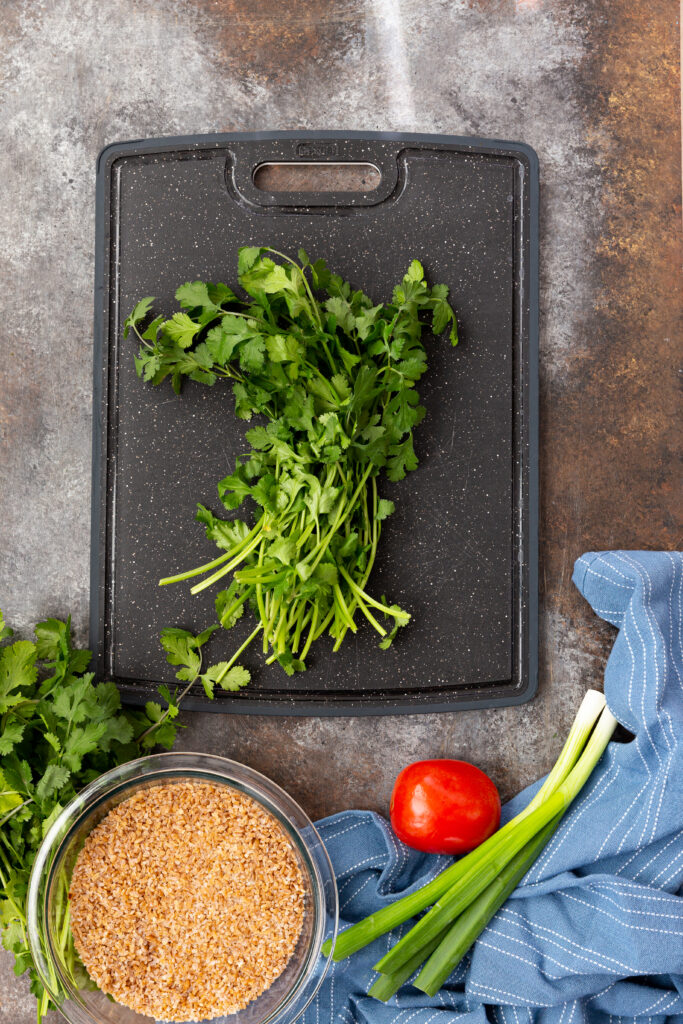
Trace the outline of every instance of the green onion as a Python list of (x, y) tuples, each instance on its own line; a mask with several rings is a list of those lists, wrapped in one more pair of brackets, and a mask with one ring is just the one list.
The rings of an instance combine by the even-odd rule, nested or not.
[(471, 867), (467, 874), (448, 890), (405, 936), (375, 965), (374, 969), (383, 973), (394, 973), (436, 936), (472, 903), (498, 876), (512, 857), (516, 854), (564, 808), (563, 795), (557, 790), (543, 805), (527, 816), (507, 838), (507, 842), (490, 849)]
[[(426, 967), (415, 980), (414, 985), (431, 996), (435, 994), (471, 946), (529, 869), (554, 832), (562, 817), (558, 816), (524, 848), (507, 866), (495, 882), (471, 904), (452, 926), (448, 926), (434, 939), (394, 974), (380, 974), (369, 990), (370, 995), (384, 1002), (388, 1001), (423, 963), (427, 959)], [(434, 990), (426, 987), (435, 968), (432, 961), (448, 963), (445, 976), (439, 980)]]
[(581, 790), (601, 756), (616, 726), (616, 720), (605, 706), (577, 763), (557, 789), (538, 807), (518, 821), (514, 829), (507, 835), (505, 843), (483, 851), (464, 877), (444, 894), (431, 909), (379, 962), (375, 968), (383, 973), (394, 973), (417, 953), (419, 949), (429, 942), (491, 884), (512, 858), (559, 814), (563, 814)]
[(553, 768), (531, 802), (523, 812), (522, 816), (541, 804), (564, 780), (576, 763), (596, 722), (605, 706), (605, 698), (603, 693), (591, 689), (586, 692), (563, 748)]
[(444, 937), (435, 950), (430, 954), (425, 950), (428, 957), (426, 964), (414, 982), (415, 987), (431, 996), (436, 994), (469, 949), (533, 864), (554, 833), (561, 819), (560, 813), (543, 829), (510, 861), (491, 885), (475, 899), (446, 932)]
[[(383, 908), (345, 930), (337, 937), (332, 959), (339, 961), (352, 954), (407, 920), (415, 916), (437, 901), (470, 871), (485, 856), (505, 847), (509, 837), (522, 820), (534, 812), (564, 781), (576, 763), (589, 735), (605, 705), (604, 694), (590, 689), (585, 695), (560, 756), (541, 788), (525, 809), (482, 844), (445, 870), (424, 887)], [(332, 944), (328, 941), (323, 948), (324, 955), (329, 955)]]
[(421, 950), (394, 974), (387, 974), (381, 973), (369, 990), (370, 995), (384, 1002), (388, 1001), (422, 964), (438, 947), (451, 929), (447, 927), (423, 949)]

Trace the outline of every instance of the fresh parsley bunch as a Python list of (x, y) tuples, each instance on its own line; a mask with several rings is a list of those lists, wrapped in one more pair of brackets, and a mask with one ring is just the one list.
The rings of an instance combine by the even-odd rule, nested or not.
[[(132, 328), (141, 342), (136, 362), (138, 375), (156, 386), (169, 377), (177, 393), (184, 377), (209, 386), (222, 379), (231, 381), (238, 418), (262, 417), (262, 422), (245, 433), (250, 449), (218, 486), (219, 499), (231, 513), (249, 497), (257, 509), (251, 520), (219, 518), (200, 503), (196, 517), (223, 553), (210, 563), (159, 581), (166, 584), (205, 575), (191, 590), (194, 594), (233, 573), (232, 582), (215, 598), (219, 624), (229, 629), (249, 606), (256, 618), (255, 628), (233, 657), (200, 677), (210, 696), (216, 684), (224, 686), (245, 648), (259, 636), (267, 664), (277, 661), (289, 675), (304, 668), (312, 643), (328, 630), (337, 651), (348, 631), (356, 633), (358, 611), (372, 624), (386, 649), (411, 616), (397, 605), (372, 597), (366, 590), (376, 556), (382, 523), (395, 507), (378, 495), (377, 480), (381, 473), (396, 482), (418, 466), (412, 431), (426, 415), (415, 386), (428, 367), (422, 336), (426, 320), (436, 336), (448, 329), (452, 345), (457, 344), (457, 328), (446, 285), (427, 286), (421, 264), (415, 259), (388, 303), (375, 305), (369, 297), (329, 271), (323, 259), (312, 263), (301, 249), (298, 262), (267, 247), (240, 248), (237, 278), (247, 298), (239, 298), (228, 286), (197, 281), (182, 285), (175, 294), (182, 308), (168, 319), (158, 316), (142, 331), (154, 299), (142, 298), (125, 322), (124, 335)], [(243, 685), (248, 675), (242, 670), (229, 689)]]
[[(13, 634), (0, 615), (0, 922), (3, 946), (15, 955), (15, 974), (30, 971), (31, 990), (38, 1000), (38, 1022), (51, 1004), (35, 969), (27, 942), (26, 899), (30, 873), (36, 852), (49, 827), (77, 792), (104, 772), (146, 752), (158, 744), (170, 749), (174, 742), (178, 707), (167, 688), (159, 688), (167, 707), (150, 700), (144, 710), (122, 709), (117, 686), (112, 682), (95, 683), (93, 673), (87, 671), (92, 653), (73, 646), (69, 622), (50, 619), (35, 626), (35, 642), (24, 640), (9, 642)], [(63, 959), (80, 985), (91, 985), (74, 949), (67, 918), (68, 906), (65, 890), (62, 905), (65, 927), (59, 929)], [(204, 640), (186, 635), (178, 648), (178, 637), (167, 640), (170, 647), (175, 642), (173, 657), (196, 679), (201, 666), (198, 650)]]

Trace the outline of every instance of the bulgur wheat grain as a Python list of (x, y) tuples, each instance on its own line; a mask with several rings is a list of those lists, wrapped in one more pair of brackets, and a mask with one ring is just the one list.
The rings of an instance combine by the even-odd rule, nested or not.
[(89, 835), (74, 867), (70, 890), (71, 925), (76, 949), (98, 988), (137, 1012), (166, 1021), (200, 1021), (240, 1010), (266, 990), (283, 971), (296, 946), (303, 924), (305, 889), (292, 844), (275, 818), (255, 801), (229, 786), (197, 782), (182, 782), (155, 786), (141, 791), (112, 810)]

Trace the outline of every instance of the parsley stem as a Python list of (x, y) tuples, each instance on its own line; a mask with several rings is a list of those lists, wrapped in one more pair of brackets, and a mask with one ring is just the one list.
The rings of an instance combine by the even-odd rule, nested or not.
[(301, 599), (295, 599), (292, 605), (292, 609), (288, 621), (288, 629), (290, 632), (295, 623), (298, 619), (301, 611)]
[(262, 620), (264, 626), (263, 649), (265, 655), (268, 651), (268, 646), (272, 632), (273, 627), (278, 610), (278, 606), (277, 602), (273, 600), (272, 603), (272, 609), (270, 609), (266, 618), (265, 610)]
[(227, 310), (221, 310), (218, 316), (229, 316), (242, 318), (248, 320), (252, 320), (263, 325), (272, 334), (278, 333), (266, 321), (261, 318), (245, 313)]
[(334, 594), (342, 617), (348, 628), (352, 630), (353, 633), (357, 632), (357, 627), (351, 615), (344, 599), (344, 596), (337, 582), (334, 587)]
[(69, 932), (70, 910), (68, 900), (68, 884), (65, 871), (62, 871), (58, 884), (58, 891), (61, 891), (61, 898), (55, 909), (55, 915), (58, 919), (60, 913), (63, 913), (63, 917), (60, 929), (59, 928), (58, 939), (60, 948), (64, 950), (68, 942)]
[(230, 551), (210, 562), (190, 570), (168, 577), (160, 579), (158, 585), (163, 586), (177, 582), (181, 582), (210, 570), (222, 564), (231, 557), (232, 552)]
[[(263, 595), (263, 591), (261, 583), (257, 583), (255, 589), (257, 605), (260, 617), (264, 627), (263, 646), (263, 653), (266, 654), (268, 649), (268, 633), (266, 604), (264, 604)], [(262, 567), (263, 561), (265, 544), (263, 540), (259, 546), (258, 565)]]
[(220, 579), (235, 568), (257, 547), (261, 540), (261, 536), (257, 535), (235, 558), (209, 577), (192, 587), (190, 593), (194, 595), (202, 591)]
[(263, 526), (265, 518), (264, 513), (247, 535), (225, 553), (216, 559), (197, 568), (180, 573), (173, 576), (164, 578), (159, 581), (160, 586), (183, 581), (219, 566), (243, 549)]
[[(348, 630), (348, 626), (344, 625), (339, 631), (335, 639), (335, 642), (333, 646), (333, 653), (336, 653), (340, 648)], [(354, 602), (353, 607), (354, 611), (358, 604)]]
[[(161, 726), (168, 716), (171, 709), (171, 704), (165, 710), (160, 718), (135, 738), (135, 742), (141, 746), (144, 740)], [(194, 678), (189, 682), (180, 694), (175, 699), (175, 706), (179, 705), (182, 700), (186, 695), (199, 677), (201, 671), (198, 671)]]
[(220, 368), (214, 365), (213, 369), (207, 372), (240, 382), (244, 382), (244, 377), (237, 372), (229, 368)]
[(153, 349), (154, 346), (144, 339), (138, 330), (135, 321), (131, 325), (137, 337), (141, 344), (150, 349)]
[[(0, 845), (0, 857), (8, 873), (11, 874), (12, 870), (11, 866), (4, 851)], [(7, 880), (4, 876), (0, 870), (0, 884), (2, 888), (6, 888), (7, 884)], [(18, 908), (16, 908), (18, 912)]]
[[(381, 533), (381, 523), (377, 518), (378, 497), (377, 488), (376, 477), (371, 477), (373, 519), (372, 520), (372, 535), (370, 552), (367, 564), (360, 583), (360, 587), (363, 592), (370, 576), (374, 565), (379, 537)], [(333, 652), (339, 650), (347, 631), (346, 627), (340, 631), (333, 648)], [(358, 602), (352, 590), (352, 599), (349, 603), (349, 610), (352, 617)]]
[(359, 594), (356, 594), (356, 599), (362, 612), (368, 620), (382, 637), (386, 636), (387, 632), (372, 614)]
[[(321, 340), (322, 346), (333, 374), (337, 374), (337, 367), (330, 352), (326, 341), (324, 336), (321, 336)], [(338, 399), (339, 396), (335, 392), (333, 387), (330, 382), (330, 387), (331, 389)]]
[(37, 1003), (37, 1024), (42, 1024), (43, 1017), (48, 1011), (50, 1002), (50, 998), (46, 990), (43, 989)]
[(257, 626), (225, 665), (221, 672), (216, 677), (215, 681), (218, 685), (230, 669), (255, 638), (263, 627), (263, 623), (259, 622)]
[(284, 654), (286, 647), (286, 635), (285, 630), (287, 622), (287, 610), (280, 605), (278, 621), (274, 631), (272, 643), (272, 650), (279, 655)]
[(388, 606), (377, 601), (358, 587), (343, 566), (339, 567), (341, 573), (347, 581), (359, 601), (363, 600), (373, 607), (383, 612), (388, 615), (392, 615), (397, 620), (407, 620), (411, 617), (407, 613), (400, 609), (395, 609)]
[(341, 502), (337, 515), (333, 524), (327, 533), (323, 537), (321, 541), (303, 561), (307, 561), (317, 550), (318, 552), (310, 567), (311, 573), (316, 568), (328, 547), (332, 538), (354, 507), (361, 490), (373, 468), (372, 464), (369, 464), (364, 472), (358, 485), (350, 500), (346, 503)]
[(255, 588), (251, 586), (246, 589), (244, 594), (230, 606), (230, 608), (224, 611), (221, 616), (221, 625), (224, 625), (224, 621), (228, 622), (234, 614), (248, 599)]
[(305, 646), (301, 654), (301, 661), (305, 662), (306, 657), (315, 636), (316, 627), (318, 616), (318, 604), (316, 603), (313, 607), (313, 611), (310, 629)]
[(317, 640), (325, 631), (327, 627), (334, 617), (334, 608), (331, 608), (327, 615), (321, 624), (318, 628), (314, 637), (314, 640)]
[(299, 550), (310, 536), (313, 531), (315, 527), (314, 521), (310, 521), (303, 531), (301, 533), (296, 543), (296, 547), (297, 551)]
[(304, 607), (299, 617), (296, 628), (292, 645), (292, 651), (295, 655), (299, 649), (301, 634), (310, 617), (312, 614), (312, 608), (308, 607), (309, 608)]
[(261, 586), (265, 584), (277, 583), (286, 577), (288, 571), (284, 569), (280, 572), (267, 572), (259, 576), (255, 575), (248, 570), (238, 570), (234, 575), (235, 580), (240, 583), (246, 583)]
[(367, 498), (367, 488), (365, 488), (362, 493), (362, 504), (363, 516), (366, 533), (366, 537), (369, 537), (371, 532), (371, 527), (369, 518)]
[(7, 847), (8, 853), (13, 856), (15, 855), (15, 851), (8, 836), (3, 832), (0, 831), (0, 840), (5, 843)]

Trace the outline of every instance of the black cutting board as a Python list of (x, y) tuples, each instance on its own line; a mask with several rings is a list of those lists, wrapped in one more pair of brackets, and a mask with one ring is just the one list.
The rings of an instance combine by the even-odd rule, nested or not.
[[(412, 712), (522, 703), (535, 693), (537, 672), (537, 387), (538, 169), (535, 153), (525, 145), (468, 138), (394, 134), (289, 132), (200, 136), (115, 144), (102, 151), (98, 165), (91, 635), (99, 672), (117, 681), (129, 701), (146, 700), (159, 682), (175, 679), (158, 644), (159, 629), (170, 624), (198, 630), (214, 620), (212, 590), (192, 598), (187, 583), (159, 589), (158, 578), (212, 559), (218, 554), (193, 517), (198, 500), (221, 512), (215, 487), (245, 449), (244, 423), (235, 418), (229, 387), (188, 384), (177, 398), (168, 386), (144, 385), (134, 374), (135, 341), (122, 339), (122, 322), (140, 296), (157, 295), (155, 310), (170, 314), (177, 285), (196, 278), (236, 284), (237, 248), (260, 243), (293, 254), (302, 246), (377, 301), (387, 301), (413, 257), (422, 261), (429, 281), (448, 283), (460, 326), (460, 346), (428, 339), (429, 370), (418, 386), (428, 416), (415, 432), (420, 468), (399, 484), (382, 482), (379, 493), (396, 501), (396, 512), (386, 523), (369, 588), (411, 611), (413, 618), (387, 653), (378, 649), (376, 633), (364, 623), (335, 655), (327, 637), (314, 645), (308, 671), (289, 679), (277, 665), (264, 667), (257, 651), (243, 658), (254, 679), (239, 695), (218, 693), (214, 703), (194, 694), (186, 705), (222, 711), (286, 714), (350, 714)], [(366, 193), (264, 193), (254, 187), (253, 172), (260, 164), (281, 161), (371, 161), (382, 174), (377, 190)], [(212, 661), (228, 657), (252, 628), (246, 615), (232, 631), (216, 633), (208, 653)]]

